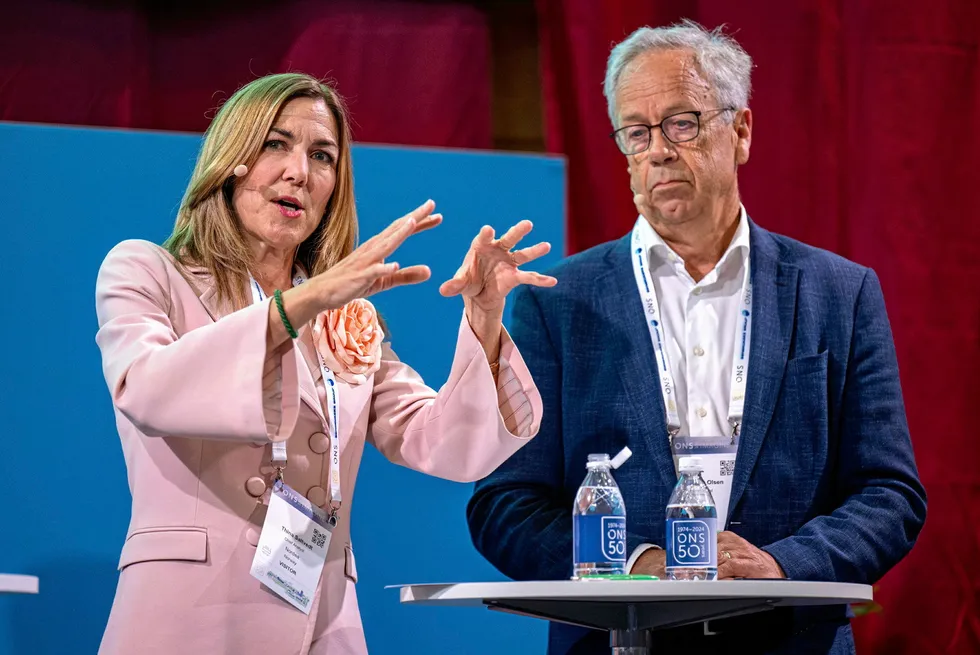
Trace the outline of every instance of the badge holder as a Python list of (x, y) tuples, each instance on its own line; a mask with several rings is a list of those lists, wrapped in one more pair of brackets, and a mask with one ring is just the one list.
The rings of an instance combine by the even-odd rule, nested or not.
[(731, 435), (712, 437), (695, 437), (676, 435), (672, 438), (670, 444), (673, 461), (676, 471), (680, 456), (695, 456), (700, 457), (704, 466), (703, 477), (715, 501), (720, 530), (726, 525), (738, 444), (738, 424), (734, 423)]
[(337, 507), (333, 507), (329, 513), (316, 506), (285, 483), (282, 478), (282, 467), (277, 466), (276, 477), (272, 490), (268, 509), (254, 557), (250, 574), (271, 590), (305, 614), (309, 615), (322, 572), (333, 531), (337, 524)]

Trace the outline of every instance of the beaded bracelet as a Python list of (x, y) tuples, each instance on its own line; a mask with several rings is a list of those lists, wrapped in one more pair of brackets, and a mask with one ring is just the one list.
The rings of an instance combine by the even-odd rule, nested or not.
[(292, 339), (297, 339), (298, 334), (289, 321), (284, 309), (282, 301), (282, 295), (280, 290), (276, 289), (274, 293), (275, 304), (276, 304), (280, 317), (287, 332)]

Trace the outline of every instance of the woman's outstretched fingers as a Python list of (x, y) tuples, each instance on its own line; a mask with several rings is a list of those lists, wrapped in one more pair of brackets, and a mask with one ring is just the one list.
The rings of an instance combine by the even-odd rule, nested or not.
[(528, 220), (522, 220), (508, 230), (497, 242), (507, 250), (513, 249), (533, 228), (533, 224)]
[(440, 294), (446, 297), (457, 295), (465, 289), (468, 283), (466, 277), (467, 268), (465, 263), (457, 271), (453, 278), (443, 282), (439, 289)]
[(392, 287), (396, 286), (418, 284), (427, 281), (431, 276), (431, 272), (428, 266), (422, 265), (415, 265), (399, 270), (391, 276), (392, 283)]
[(512, 252), (512, 257), (515, 264), (520, 266), (536, 259), (550, 252), (552, 246), (547, 242), (540, 242), (538, 244)]
[(416, 228), (416, 220), (410, 216), (382, 241), (379, 247), (378, 256), (382, 259), (386, 258), (395, 252), (404, 242), (407, 238), (413, 234)]
[[(404, 229), (405, 224), (412, 220), (416, 229), (418, 229), (421, 222), (426, 230), (438, 224), (441, 220), (441, 214), (433, 215), (434, 203), (431, 199), (421, 205), (405, 215), (393, 221), (374, 237), (363, 244), (365, 245), (376, 240), (384, 240), (400, 230)], [(435, 223), (429, 223), (428, 220), (434, 216), (439, 216)]]
[(396, 274), (399, 270), (400, 266), (397, 262), (393, 262), (389, 263), (377, 263), (368, 269), (368, 274), (372, 276), (375, 280), (382, 278), (389, 277)]
[(442, 214), (432, 214), (418, 221), (417, 220), (413, 234), (417, 234), (433, 228), (437, 226), (442, 222), (443, 218)]
[(492, 227), (488, 225), (484, 225), (473, 240), (473, 245), (488, 245), (492, 243), (494, 238), (495, 233)]
[(435, 207), (435, 203), (433, 200), (429, 199), (421, 205), (414, 209), (403, 217), (403, 219), (412, 218), (418, 223), (430, 215), (431, 215)]
[(554, 287), (557, 283), (557, 279), (551, 276), (544, 275), (533, 271), (518, 271), (517, 276), (518, 283), (541, 287)]

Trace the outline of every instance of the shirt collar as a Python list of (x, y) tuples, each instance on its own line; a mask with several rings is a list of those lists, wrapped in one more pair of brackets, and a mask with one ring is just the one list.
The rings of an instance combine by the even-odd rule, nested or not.
[[(740, 214), (736, 231), (732, 239), (715, 268), (717, 271), (733, 257), (740, 256), (742, 265), (748, 258), (750, 247), (750, 233), (746, 210), (740, 203)], [(645, 241), (650, 247), (648, 255), (652, 261), (656, 259), (684, 269), (683, 261), (653, 228), (649, 222), (641, 217), (640, 225), (645, 234)]]

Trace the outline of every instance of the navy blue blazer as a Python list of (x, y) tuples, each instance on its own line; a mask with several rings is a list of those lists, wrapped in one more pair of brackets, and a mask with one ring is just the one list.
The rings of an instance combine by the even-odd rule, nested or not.
[[(874, 583), (910, 551), (925, 520), (926, 498), (914, 462), (892, 336), (879, 281), (873, 271), (828, 252), (764, 230), (749, 221), (754, 302), (751, 350), (742, 430), (730, 497), (729, 529), (773, 555), (791, 579)], [(487, 478), (477, 483), (466, 513), (475, 547), (504, 574), (516, 580), (566, 579), (571, 575), (573, 498), (584, 477), (588, 453), (615, 453), (628, 444), (634, 455), (615, 474), (627, 507), (628, 553), (643, 541), (665, 546), (665, 507), (676, 480), (652, 347), (632, 269), (628, 235), (566, 259), (549, 272), (559, 280), (554, 288), (521, 287), (515, 295), (511, 333), (543, 397), (544, 413), (539, 435)], [(758, 619), (729, 619), (729, 633), (738, 637), (739, 652), (854, 652), (846, 606), (815, 611), (795, 611), (760, 627)], [(549, 653), (609, 653), (607, 636), (570, 625), (550, 624)], [(673, 632), (707, 653), (722, 637), (703, 637), (701, 626), (654, 635), (668, 643)], [(778, 628), (784, 639), (764, 643), (751, 637)]]

